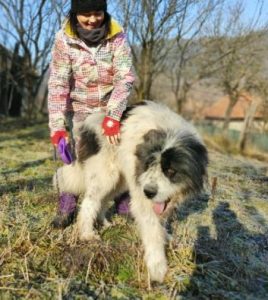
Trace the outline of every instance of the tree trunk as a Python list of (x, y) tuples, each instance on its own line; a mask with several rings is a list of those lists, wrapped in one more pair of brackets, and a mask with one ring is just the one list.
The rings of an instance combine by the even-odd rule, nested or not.
[(47, 89), (46, 87), (45, 92), (42, 99), (41, 105), (39, 111), (41, 114), (45, 114), (46, 112), (47, 101), (48, 91), (48, 87)]
[(1, 94), (0, 109), (0, 114), (3, 114), (4, 116), (8, 116), (8, 92), (7, 75), (8, 70), (2, 70), (0, 74), (0, 90)]
[(10, 83), (9, 88), (9, 115), (13, 117), (17, 117), (21, 116), (22, 100), (22, 96), (21, 92), (23, 89), (24, 83), (22, 78), (24, 77), (22, 76), (23, 70), (23, 65), (20, 57), (19, 56), (20, 44), (16, 42), (14, 49), (11, 61), (11, 67), (10, 72), (13, 79)]
[(257, 108), (260, 103), (260, 99), (255, 99), (257, 100), (252, 100), (252, 102), (250, 106), (247, 111), (244, 121), (243, 128), (240, 135), (239, 142), (239, 149), (242, 154), (245, 150), (248, 140), (249, 133), (253, 123), (255, 113), (256, 113)]
[(229, 104), (227, 108), (225, 113), (225, 117), (223, 125), (223, 131), (224, 135), (227, 135), (228, 130), (231, 116), (232, 111), (238, 100), (238, 96), (236, 96), (232, 95), (231, 97), (230, 95), (230, 99)]

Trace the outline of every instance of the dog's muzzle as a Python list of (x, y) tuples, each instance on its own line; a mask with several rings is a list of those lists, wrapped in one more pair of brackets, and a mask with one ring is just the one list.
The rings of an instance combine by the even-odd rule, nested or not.
[[(145, 186), (143, 190), (143, 191), (145, 195), (148, 199), (152, 199), (156, 196), (158, 192), (158, 189), (157, 185), (148, 185), (150, 184), (146, 185)], [(169, 201), (168, 199), (167, 201), (163, 202), (154, 202), (152, 203), (154, 212), (158, 215), (161, 215), (165, 210)]]

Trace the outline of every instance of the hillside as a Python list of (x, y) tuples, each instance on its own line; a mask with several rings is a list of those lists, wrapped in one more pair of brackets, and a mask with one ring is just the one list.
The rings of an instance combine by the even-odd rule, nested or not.
[(52, 175), (59, 163), (53, 162), (46, 121), (31, 123), (18, 119), (1, 121), (0, 126), (0, 248), (0, 299), (233, 299), (267, 299), (268, 290), (268, 163), (220, 153), (210, 148), (209, 183), (204, 194), (197, 199), (190, 199), (179, 208), (171, 226), (173, 233), (173, 239), (167, 246), (169, 270), (164, 283), (151, 286), (148, 282), (147, 274), (142, 258), (143, 254), (140, 241), (132, 219), (116, 215), (111, 216), (113, 226), (107, 229), (100, 228), (101, 241), (85, 244), (78, 241), (72, 226), (63, 231), (54, 230), (49, 226), (56, 210), (57, 193), (52, 190), (51, 181)]

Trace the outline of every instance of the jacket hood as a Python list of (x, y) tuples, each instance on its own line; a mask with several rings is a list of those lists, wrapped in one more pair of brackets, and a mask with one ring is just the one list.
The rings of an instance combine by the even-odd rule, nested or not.
[[(117, 22), (113, 19), (111, 19), (111, 25), (110, 32), (106, 38), (106, 39), (110, 39), (119, 33), (123, 32), (123, 28), (120, 26), (118, 22)], [(67, 36), (72, 38), (76, 38), (77, 36), (73, 33), (71, 29), (70, 22), (68, 19), (63, 25), (64, 31)]]

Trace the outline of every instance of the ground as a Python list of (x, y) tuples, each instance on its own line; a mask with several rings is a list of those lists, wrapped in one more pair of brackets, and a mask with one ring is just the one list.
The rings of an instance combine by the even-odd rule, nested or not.
[(80, 243), (77, 239), (73, 225), (63, 231), (51, 229), (50, 223), (57, 209), (57, 192), (53, 191), (51, 183), (52, 176), (60, 161), (54, 162), (46, 122), (39, 121), (31, 122), (19, 119), (4, 119), (0, 125), (0, 299), (234, 299), (267, 299), (268, 293), (268, 162), (255, 160), (236, 155), (232, 156), (209, 148), (209, 180), (204, 194), (197, 198), (188, 200), (178, 208), (170, 228), (173, 233), (173, 239), (167, 245), (169, 270), (163, 284), (150, 284), (143, 260), (143, 249), (132, 218), (115, 214), (111, 216), (112, 227), (99, 229), (102, 240), (90, 243)]

